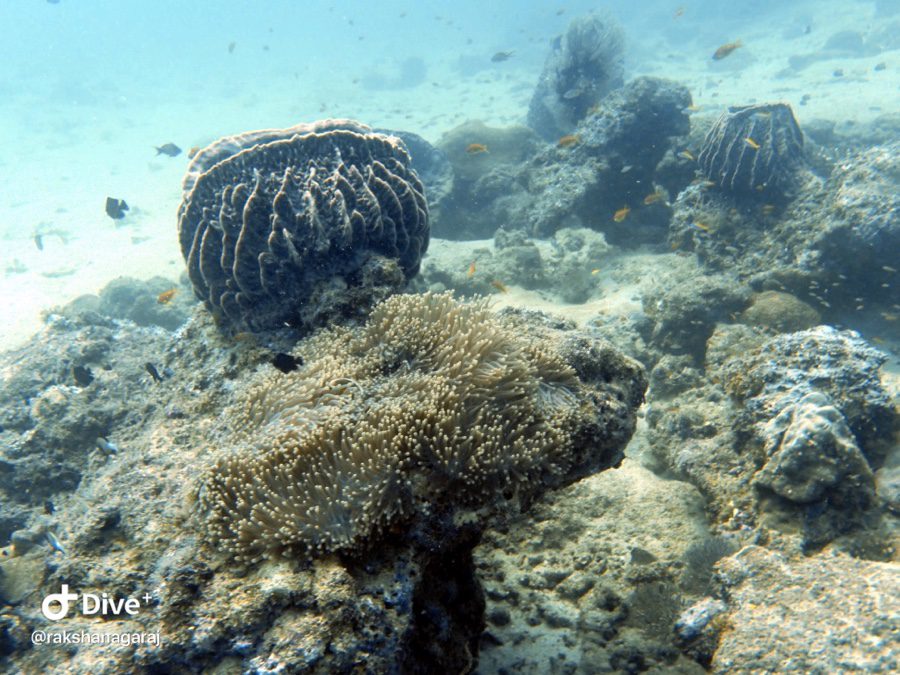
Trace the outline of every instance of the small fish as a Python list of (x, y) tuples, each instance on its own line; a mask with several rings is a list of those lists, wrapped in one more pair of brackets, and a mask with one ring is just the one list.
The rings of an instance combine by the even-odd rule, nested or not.
[(754, 150), (760, 149), (760, 144), (750, 137), (745, 137), (743, 140), (748, 146)]
[(728, 56), (737, 49), (743, 46), (741, 40), (736, 40), (736, 41), (724, 44), (717, 49), (712, 56), (713, 60), (721, 60)]
[(585, 91), (580, 87), (575, 87), (566, 91), (563, 95), (563, 99), (567, 100), (571, 100), (580, 97)]
[(666, 196), (664, 192), (660, 191), (656, 191), (649, 194), (643, 199), (643, 205), (651, 205), (657, 202), (665, 200)]
[(692, 104), (682, 109), (682, 113), (687, 114), (691, 114), (699, 112), (702, 108), (701, 106)]
[(129, 210), (129, 207), (124, 200), (110, 197), (107, 197), (105, 207), (106, 214), (111, 218), (115, 220), (119, 220), (125, 218), (125, 212)]
[(622, 222), (626, 219), (629, 214), (631, 210), (627, 205), (622, 208), (616, 211), (613, 216), (613, 220), (618, 223)]
[(472, 155), (476, 154), (487, 153), (488, 149), (485, 144), (477, 143), (470, 143), (466, 148), (466, 153)]
[(91, 371), (87, 366), (77, 365), (72, 367), (72, 374), (77, 384), (81, 387), (87, 387), (93, 382), (94, 377)]
[(103, 437), (98, 437), (96, 440), (96, 446), (101, 450), (109, 454), (116, 454), (120, 451), (116, 444), (113, 443)]
[(178, 289), (173, 287), (171, 289), (164, 291), (158, 295), (157, 299), (157, 303), (163, 305), (169, 303), (177, 293)]
[(66, 551), (54, 534), (48, 531), (45, 533), (45, 537), (50, 546), (55, 550), (63, 555), (66, 555)]
[(286, 353), (278, 353), (273, 356), (272, 362), (273, 366), (283, 373), (287, 374), (298, 369), (299, 366), (303, 364), (302, 358), (295, 357)]
[(557, 142), (557, 146), (561, 148), (567, 148), (572, 147), (580, 143), (581, 139), (579, 135), (573, 134), (569, 134), (561, 137)]
[(691, 161), (696, 161), (695, 156), (689, 151), (685, 149), (679, 152), (677, 156), (680, 158), (685, 159)]
[(172, 157), (179, 155), (182, 151), (178, 146), (173, 143), (169, 142), (161, 146), (155, 147), (157, 155), (163, 154)]
[(476, 265), (475, 261), (472, 261), (468, 269), (467, 274), (467, 278), (470, 279), (475, 275), (476, 271)]
[(233, 53), (236, 47), (236, 42), (232, 41), (228, 45), (227, 49), (229, 54)]
[(673, 15), (673, 19), (679, 19), (684, 14), (685, 10), (686, 9), (682, 6), (678, 6), (680, 7), (677, 7)]
[(508, 293), (508, 287), (500, 281), (495, 279), (495, 280), (491, 281), (491, 285), (501, 293)]
[(494, 54), (491, 58), (491, 62), (497, 63), (506, 61), (512, 57), (514, 53), (513, 51), (499, 51)]
[(187, 155), (189, 159), (193, 159), (196, 154), (200, 151), (200, 147), (198, 146), (192, 146), (189, 150)]
[(601, 270), (599, 268), (595, 268), (590, 271), (592, 276), (595, 276), (600, 273)]
[(710, 232), (711, 230), (710, 226), (706, 224), (699, 222), (696, 221), (692, 223), (693, 227), (694, 227), (704, 232)]
[(146, 370), (154, 381), (158, 383), (163, 381), (163, 377), (152, 363), (148, 362), (144, 364)]
[(767, 216), (772, 214), (775, 210), (776, 209), (775, 205), (771, 204), (764, 204), (762, 207), (762, 213)]
[(887, 265), (883, 265), (882, 268), (884, 271), (892, 273), (896, 273), (897, 269)]
[(44, 513), (47, 515), (51, 515), (56, 511), (55, 506), (52, 501), (48, 499), (49, 500), (45, 500), (43, 507)]
[(40, 233), (36, 233), (33, 238), (36, 246), (39, 251), (42, 251), (44, 247), (43, 244), (43, 237)]

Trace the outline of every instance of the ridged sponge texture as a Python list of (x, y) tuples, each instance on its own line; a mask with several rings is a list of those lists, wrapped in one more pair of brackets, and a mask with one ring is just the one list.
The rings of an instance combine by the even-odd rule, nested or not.
[(470, 510), (481, 518), (499, 503), (528, 503), (545, 491), (616, 463), (634, 427), (634, 414), (646, 386), (640, 366), (603, 343), (513, 316), (498, 317), (482, 303), (462, 304), (446, 294), (397, 295), (379, 305), (363, 328), (331, 328), (301, 343), (305, 367), (292, 373), (262, 374), (242, 395), (229, 413), (232, 446), (205, 471), (198, 491), (200, 512), (211, 544), (245, 563), (277, 554), (307, 555), (352, 550), (376, 538), (385, 528), (414, 530), (433, 514)]
[(179, 241), (196, 294), (222, 323), (238, 330), (259, 331), (287, 326), (310, 329), (335, 312), (334, 304), (366, 305), (399, 288), (417, 273), (429, 240), (429, 219), (423, 185), (410, 166), (410, 158), (400, 138), (375, 133), (364, 125), (348, 120), (325, 120), (311, 124), (248, 133), (219, 140), (196, 154), (184, 179), (184, 196), (178, 212)]

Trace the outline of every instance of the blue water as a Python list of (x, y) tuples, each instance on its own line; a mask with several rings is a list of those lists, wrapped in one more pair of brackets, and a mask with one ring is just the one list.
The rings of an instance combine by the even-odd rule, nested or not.
[[(328, 117), (351, 117), (370, 125), (418, 132), (433, 142), (467, 118), (501, 126), (524, 122), (529, 99), (552, 42), (574, 18), (592, 10), (608, 12), (622, 24), (626, 37), (626, 76), (659, 75), (688, 83), (696, 101), (712, 114), (728, 104), (777, 99), (789, 101), (801, 117), (872, 117), (897, 105), (897, 81), (891, 66), (874, 82), (849, 77), (850, 86), (832, 86), (830, 71), (812, 71), (810, 82), (778, 79), (790, 55), (818, 49), (830, 34), (849, 27), (863, 32), (887, 29), (897, 1), (816, 2), (622, 1), (599, 3), (586, 1), (533, 2), (460, 0), (456, 2), (298, 2), (286, 0), (187, 2), (180, 0), (6, 0), (0, 4), (0, 178), (5, 186), (0, 199), (0, 297), (10, 306), (0, 345), (35, 328), (41, 310), (97, 288), (120, 274), (175, 276), (183, 267), (175, 244), (174, 223), (187, 150), (223, 135), (257, 128), (281, 127)], [(127, 223), (111, 223), (101, 208), (107, 196), (126, 199), (135, 206)], [(66, 231), (65, 249), (52, 237), (42, 252), (31, 243), (36, 231)], [(709, 58), (718, 45), (738, 39), (746, 45), (727, 60), (715, 62)], [(177, 159), (157, 156), (153, 148), (172, 141), (184, 151)], [(802, 94), (820, 91), (805, 109), (799, 107)], [(507, 62), (490, 61), (499, 50), (513, 52)], [(872, 73), (870, 62), (855, 64)]]

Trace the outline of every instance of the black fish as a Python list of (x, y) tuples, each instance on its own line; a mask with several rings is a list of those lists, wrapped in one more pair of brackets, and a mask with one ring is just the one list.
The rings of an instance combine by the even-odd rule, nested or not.
[(277, 353), (273, 358), (272, 363), (277, 369), (284, 373), (289, 373), (297, 369), (303, 362), (302, 358), (295, 357), (289, 354), (283, 353)]
[(88, 367), (80, 365), (72, 367), (72, 374), (77, 384), (81, 387), (88, 387), (94, 379), (94, 377), (91, 371)]
[(55, 506), (51, 500), (46, 500), (43, 505), (44, 513), (47, 515), (52, 515), (55, 511)]
[(117, 220), (125, 218), (125, 212), (129, 210), (127, 203), (123, 200), (110, 197), (107, 196), (105, 208), (107, 215), (111, 218)]
[(160, 374), (155, 366), (151, 362), (145, 363), (145, 368), (149, 374), (157, 383), (162, 382), (164, 378)]
[(501, 51), (496, 53), (491, 57), (491, 61), (495, 63), (503, 62), (509, 59), (513, 55), (514, 51)]
[(158, 155), (163, 154), (172, 157), (179, 155), (182, 151), (178, 146), (171, 142), (163, 145), (164, 146), (155, 147)]

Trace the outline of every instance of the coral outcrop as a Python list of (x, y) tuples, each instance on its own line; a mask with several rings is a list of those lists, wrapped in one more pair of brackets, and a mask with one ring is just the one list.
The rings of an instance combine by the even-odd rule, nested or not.
[(410, 158), (401, 140), (372, 132), (368, 127), (348, 120), (327, 120), (278, 130), (264, 130), (221, 139), (196, 154), (185, 178), (183, 199), (178, 212), (179, 241), (196, 294), (221, 322), (239, 331), (276, 329), (286, 325), (306, 330), (344, 312), (355, 313), (397, 289), (416, 273), (429, 240), (428, 212), (422, 184), (410, 166)]
[(512, 318), (496, 319), (483, 304), (461, 305), (447, 294), (393, 297), (376, 308), (364, 329), (330, 331), (311, 338), (303, 347), (304, 368), (289, 374), (266, 375), (232, 414), (240, 443), (210, 469), (203, 480), (199, 500), (210, 542), (247, 562), (285, 552), (304, 555), (357, 549), (383, 530), (405, 526), (438, 547), (448, 523), (438, 515), (463, 509), (491, 509), (498, 503), (528, 504), (546, 490), (617, 463), (624, 440), (630, 436), (645, 384), (638, 365), (623, 359), (599, 359), (592, 355), (608, 350), (602, 343), (575, 339), (554, 342), (551, 331), (530, 331)]
[(740, 196), (749, 196), (769, 201), (781, 197), (791, 186), (794, 171), (803, 161), (803, 135), (790, 107), (786, 104), (779, 103), (731, 107), (719, 117), (707, 134), (697, 160), (706, 177), (728, 192)]
[(564, 134), (571, 133), (574, 128), (603, 97), (623, 83), (624, 34), (618, 23), (610, 16), (592, 13), (572, 20), (564, 35), (555, 39), (529, 106), (528, 125), (547, 141), (554, 141)]

